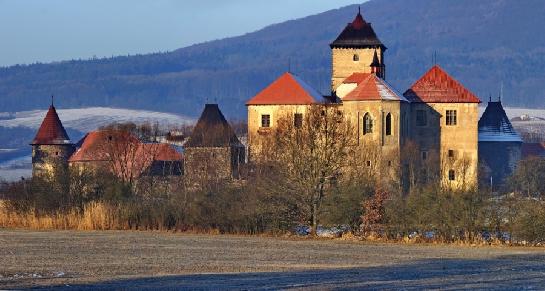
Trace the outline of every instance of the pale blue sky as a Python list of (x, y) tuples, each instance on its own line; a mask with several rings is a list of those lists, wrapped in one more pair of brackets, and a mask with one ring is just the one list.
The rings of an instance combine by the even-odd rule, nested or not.
[(366, 1), (362, 0), (177, 0), (0, 0), (0, 67), (22, 63), (47, 62), (71, 59), (97, 57), (166, 51), (209, 40), (238, 35), (257, 30), (267, 25), (310, 15), (352, 4)]

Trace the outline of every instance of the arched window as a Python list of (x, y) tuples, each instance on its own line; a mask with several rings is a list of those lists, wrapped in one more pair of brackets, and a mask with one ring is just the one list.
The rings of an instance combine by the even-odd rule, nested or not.
[(385, 135), (389, 136), (392, 135), (392, 117), (390, 113), (389, 112), (386, 116), (385, 121)]
[(353, 57), (353, 61), (359, 61), (359, 55), (358, 54), (354, 54)]
[(374, 132), (373, 131), (373, 121), (369, 113), (367, 113), (364, 115), (363, 122), (363, 135)]

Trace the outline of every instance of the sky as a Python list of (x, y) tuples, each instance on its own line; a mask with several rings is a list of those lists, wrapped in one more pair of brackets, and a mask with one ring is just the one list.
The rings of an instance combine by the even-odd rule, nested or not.
[(276, 0), (272, 1), (258, 0), (0, 0), (0, 67), (14, 65), (75, 59), (168, 51), (200, 42), (238, 35), (257, 30), (268, 25), (306, 16), (356, 3), (366, 2), (363, 0)]

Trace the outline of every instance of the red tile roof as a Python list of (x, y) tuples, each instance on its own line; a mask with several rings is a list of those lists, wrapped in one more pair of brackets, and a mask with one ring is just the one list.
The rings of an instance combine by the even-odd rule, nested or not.
[(80, 145), (77, 151), (70, 157), (69, 162), (110, 161), (109, 155), (113, 153), (110, 152), (117, 150), (108, 144), (109, 141), (121, 141), (120, 145), (125, 146), (133, 144), (137, 147), (135, 155), (144, 159), (144, 156), (150, 157), (155, 161), (179, 161), (183, 159), (182, 153), (177, 152), (170, 144), (148, 143), (141, 143), (136, 137), (129, 133), (124, 131), (108, 130), (90, 131), (79, 143)]
[(51, 105), (34, 139), (31, 143), (31, 145), (54, 145), (71, 144), (70, 140), (59, 118), (55, 108), (53, 105)]
[(317, 103), (322, 101), (323, 96), (298, 77), (288, 72), (285, 73), (247, 102), (246, 105), (301, 105)]
[(521, 148), (522, 154), (522, 158), (535, 157), (545, 157), (545, 143), (523, 143)]
[(442, 68), (437, 65), (435, 65), (417, 81), (403, 94), (410, 102), (439, 103), (481, 103), (480, 99), (462, 85), (456, 80), (445, 72)]
[(366, 101), (379, 100), (402, 101), (407, 101), (404, 97), (399, 94), (393, 89), (382, 79), (373, 74), (367, 73), (354, 73), (342, 82), (345, 83), (356, 83), (359, 85), (342, 99), (344, 101)]

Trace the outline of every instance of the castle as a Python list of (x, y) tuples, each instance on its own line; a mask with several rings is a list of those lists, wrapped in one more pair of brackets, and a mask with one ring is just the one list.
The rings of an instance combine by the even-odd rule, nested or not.
[(375, 159), (366, 161), (368, 166), (377, 165), (379, 169), (388, 166), (394, 169), (394, 179), (404, 180), (407, 166), (404, 148), (409, 142), (417, 145), (419, 158), (424, 164), (422, 175), (439, 177), (440, 183), (445, 186), (458, 189), (476, 187), (478, 180), (477, 172), (478, 164), (478, 105), (481, 100), (436, 64), (402, 94), (397, 92), (385, 81), (386, 73), (385, 56), (386, 46), (379, 40), (372, 27), (359, 12), (330, 45), (332, 58), (331, 96), (323, 96), (297, 76), (289, 72), (284, 74), (246, 103), (248, 112), (248, 138), (250, 159), (258, 159), (263, 145), (267, 141), (267, 137), (277, 126), (279, 119), (287, 116), (297, 122), (313, 106), (336, 105), (340, 113), (356, 127), (354, 133), (361, 151), (376, 150), (380, 153)]
[(437, 65), (433, 66), (401, 95), (386, 82), (385, 45), (379, 40), (372, 27), (359, 12), (330, 45), (332, 58), (331, 95), (324, 96), (295, 74), (286, 72), (246, 102), (248, 128), (247, 149), (240, 141), (216, 104), (207, 104), (184, 148), (183, 155), (167, 144), (143, 144), (127, 133), (99, 131), (89, 133), (77, 144), (72, 144), (52, 104), (33, 142), (33, 174), (51, 173), (68, 168), (99, 168), (112, 160), (112, 153), (105, 153), (105, 145), (120, 141), (132, 141), (136, 159), (130, 163), (128, 173), (121, 173), (122, 163), (111, 169), (117, 176), (161, 173), (165, 175), (185, 175), (193, 181), (205, 174), (217, 178), (238, 178), (241, 164), (259, 159), (266, 144), (282, 118), (293, 119), (293, 124), (300, 124), (313, 107), (330, 106), (355, 127), (351, 136), (357, 140), (357, 150), (363, 152), (373, 151), (379, 153), (363, 162), (380, 173), (385, 169), (388, 177), (402, 185), (416, 177), (408, 178), (409, 161), (418, 161), (417, 179), (424, 181), (438, 181), (441, 186), (453, 189), (470, 189), (478, 186), (480, 173), (487, 180), (501, 181), (512, 172), (521, 156), (522, 141), (511, 125), (500, 102), (490, 102), (480, 121), (478, 112), (479, 98)]

